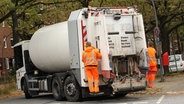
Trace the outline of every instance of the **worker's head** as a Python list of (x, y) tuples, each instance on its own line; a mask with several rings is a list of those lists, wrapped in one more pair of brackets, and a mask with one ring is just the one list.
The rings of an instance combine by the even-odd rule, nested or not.
[(86, 47), (90, 47), (91, 46), (91, 42), (86, 42)]
[(148, 41), (148, 46), (153, 47), (154, 45), (155, 44), (151, 41)]

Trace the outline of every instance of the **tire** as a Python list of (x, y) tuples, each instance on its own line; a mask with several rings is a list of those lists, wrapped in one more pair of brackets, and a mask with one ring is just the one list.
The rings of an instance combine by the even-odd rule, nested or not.
[(25, 93), (25, 98), (28, 99), (32, 98), (32, 96), (30, 92), (28, 91), (28, 87), (26, 79), (24, 79), (23, 87), (24, 95)]
[(52, 92), (54, 97), (56, 101), (61, 101), (63, 99), (62, 92), (62, 87), (57, 77), (54, 77), (54, 78), (52, 82)]
[(78, 84), (73, 76), (69, 76), (65, 79), (64, 86), (64, 93), (67, 100), (72, 102), (79, 101), (81, 98), (81, 92), (80, 88)]

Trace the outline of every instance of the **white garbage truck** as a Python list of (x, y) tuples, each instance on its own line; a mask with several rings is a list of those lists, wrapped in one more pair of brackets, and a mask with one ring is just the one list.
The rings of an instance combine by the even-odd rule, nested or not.
[[(31, 98), (41, 93), (52, 93), (56, 100), (61, 100), (66, 99), (69, 101), (77, 101), (84, 98), (99, 96), (125, 95), (131, 92), (145, 90), (146, 88), (146, 73), (148, 68), (147, 49), (142, 15), (136, 11), (136, 8), (132, 7), (121, 8), (109, 7), (90, 7), (81, 9), (71, 12), (68, 20), (64, 22), (58, 23), (48, 26), (42, 27), (34, 33), (30, 40), (24, 40), (14, 45), (14, 49), (17, 89), (24, 91), (25, 95), (25, 98)], [(99, 49), (102, 55), (102, 60), (99, 60), (99, 85), (100, 91), (105, 93), (99, 95), (89, 95), (88, 83), (86, 79), (84, 64), (82, 61), (82, 53), (85, 48), (85, 42), (90, 41), (94, 47)]]

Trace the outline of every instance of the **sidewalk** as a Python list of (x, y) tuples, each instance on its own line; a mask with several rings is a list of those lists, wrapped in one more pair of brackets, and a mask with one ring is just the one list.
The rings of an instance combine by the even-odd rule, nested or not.
[(164, 82), (160, 82), (161, 79), (159, 78), (160, 77), (156, 78), (154, 85), (154, 87), (152, 88), (148, 88), (144, 91), (141, 91), (130, 93), (130, 95), (135, 95), (133, 94), (140, 95), (150, 95), (163, 94), (161, 95), (166, 94), (184, 94), (184, 72), (180, 74), (174, 74), (171, 76), (164, 76), (165, 81)]
[(184, 73), (180, 73), (182, 74), (171, 75), (173, 76), (168, 76), (164, 77), (165, 81), (164, 82), (160, 82), (160, 80), (162, 79), (158, 78), (155, 80), (155, 84), (153, 88), (154, 89), (161, 89), (160, 92), (157, 93), (166, 94), (184, 94)]

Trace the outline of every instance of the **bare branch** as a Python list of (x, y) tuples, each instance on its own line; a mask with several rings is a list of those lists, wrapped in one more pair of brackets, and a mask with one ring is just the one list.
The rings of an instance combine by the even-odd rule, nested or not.
[(6, 15), (1, 18), (0, 19), (0, 23), (1, 23), (12, 15), (15, 11), (16, 10), (13, 10), (9, 11)]
[(184, 25), (184, 22), (182, 22), (172, 27), (168, 32), (169, 35), (173, 30), (174, 30), (178, 28), (179, 28), (179, 27)]
[[(161, 26), (163, 26), (168, 23), (174, 19), (179, 16), (183, 16), (184, 14), (184, 12), (175, 13), (173, 12), (172, 14), (168, 15), (167, 16), (165, 20), (166, 21), (160, 22), (162, 23)], [(164, 15), (159, 18), (164, 18), (165, 15)]]

